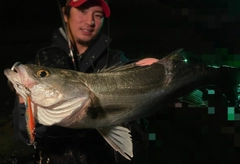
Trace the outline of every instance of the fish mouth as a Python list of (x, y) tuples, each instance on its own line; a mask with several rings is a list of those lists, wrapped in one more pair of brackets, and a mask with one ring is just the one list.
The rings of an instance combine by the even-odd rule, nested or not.
[(12, 69), (5, 69), (4, 72), (5, 75), (8, 79), (8, 83), (11, 89), (12, 87), (13, 91), (15, 89), (16, 92), (24, 98), (26, 99), (26, 98), (30, 93), (30, 91), (28, 87), (24, 85), (23, 81), (21, 77), (23, 74), (22, 69), (19, 69), (19, 66), (20, 68), (22, 64), (19, 62), (15, 62), (11, 68)]
[(11, 68), (12, 71), (16, 71), (15, 68), (20, 65), (21, 65), (21, 62), (15, 62)]

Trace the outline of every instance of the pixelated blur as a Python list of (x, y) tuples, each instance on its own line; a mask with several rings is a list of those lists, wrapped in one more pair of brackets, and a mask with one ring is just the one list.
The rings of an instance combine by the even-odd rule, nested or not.
[(156, 134), (154, 133), (149, 133), (149, 140), (152, 141), (156, 140)]
[(208, 107), (208, 114), (215, 114), (215, 108), (213, 107)]

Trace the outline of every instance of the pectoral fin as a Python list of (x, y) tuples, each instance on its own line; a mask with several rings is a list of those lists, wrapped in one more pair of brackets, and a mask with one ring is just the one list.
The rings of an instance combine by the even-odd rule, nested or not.
[(110, 145), (114, 150), (119, 152), (120, 154), (126, 158), (126, 159), (131, 160), (130, 157), (133, 157), (133, 149), (132, 140), (130, 132), (131, 131), (126, 128), (121, 126), (112, 126), (108, 127), (105, 127), (97, 129), (99, 132), (103, 137)]

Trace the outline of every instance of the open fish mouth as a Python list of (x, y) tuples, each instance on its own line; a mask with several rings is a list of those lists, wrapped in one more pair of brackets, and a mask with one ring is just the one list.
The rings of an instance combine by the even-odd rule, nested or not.
[[(11, 82), (9, 78), (7, 80), (8, 85), (12, 91), (15, 91), (15, 88), (13, 87), (13, 83)], [(14, 64), (11, 68), (12, 71), (17, 72), (15, 68), (17, 66), (21, 64), (20, 62), (18, 62), (14, 63)], [(4, 70), (4, 74), (8, 77), (7, 75), (7, 71), (6, 74)]]
[(15, 62), (11, 68), (11, 69), (4, 70), (4, 74), (8, 77), (8, 84), (13, 91), (15, 87), (15, 91), (23, 97), (25, 98), (30, 94), (30, 90), (25, 86), (22, 83), (20, 75), (19, 75), (17, 67), (21, 65), (21, 63), (19, 62)]

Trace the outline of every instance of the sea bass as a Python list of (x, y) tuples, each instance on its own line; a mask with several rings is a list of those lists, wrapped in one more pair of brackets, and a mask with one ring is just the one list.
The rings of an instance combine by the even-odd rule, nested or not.
[(4, 73), (11, 82), (18, 93), (26, 99), (30, 96), (33, 115), (38, 122), (46, 126), (55, 125), (70, 128), (93, 128), (98, 130), (105, 139), (115, 150), (120, 152), (126, 158), (133, 157), (130, 131), (124, 127), (119, 126), (123, 123), (145, 117), (155, 112), (163, 107), (167, 102), (174, 101), (179, 98), (188, 97), (192, 91), (202, 87), (213, 85), (218, 86), (228, 98), (229, 102), (234, 105), (237, 105), (236, 101), (238, 96), (237, 88), (240, 83), (240, 69), (227, 66), (210, 66), (205, 64), (192, 56), (187, 56), (181, 53), (182, 50), (177, 50), (153, 64), (149, 66), (136, 66), (134, 63), (122, 66), (106, 68), (96, 73), (85, 73), (69, 70), (46, 67), (36, 65), (22, 64), (15, 66), (15, 70), (5, 69)]

